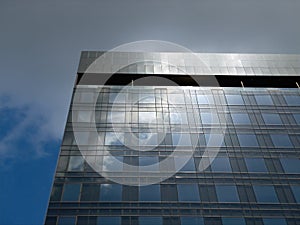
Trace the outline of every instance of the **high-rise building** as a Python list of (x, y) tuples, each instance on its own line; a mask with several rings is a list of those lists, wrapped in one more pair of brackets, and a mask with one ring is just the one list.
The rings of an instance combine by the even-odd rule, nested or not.
[(66, 125), (45, 222), (46, 225), (200, 225), (295, 225), (300, 223), (300, 55), (230, 54), (156, 53), (128, 52), (99, 52), (89, 51), (82, 53), (68, 118)]

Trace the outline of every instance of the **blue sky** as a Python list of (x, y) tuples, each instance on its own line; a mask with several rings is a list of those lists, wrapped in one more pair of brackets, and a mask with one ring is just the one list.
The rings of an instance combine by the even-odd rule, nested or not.
[(81, 50), (106, 50), (128, 42), (143, 40), (161, 40), (177, 43), (197, 52), (235, 52), (258, 53), (300, 53), (300, 1), (291, 0), (163, 0), (142, 1), (138, 0), (87, 0), (83, 1), (75, 0), (54, 1), (36, 0), (0, 0), (0, 151), (0, 225), (34, 224), (42, 224), (45, 213), (60, 143), (65, 123), (80, 54)]

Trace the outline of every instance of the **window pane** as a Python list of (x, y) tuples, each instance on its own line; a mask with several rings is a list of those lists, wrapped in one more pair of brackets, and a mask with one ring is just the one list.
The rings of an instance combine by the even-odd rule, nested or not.
[(83, 184), (81, 194), (81, 201), (96, 201), (98, 200), (100, 187), (99, 184)]
[(216, 189), (217, 197), (219, 202), (239, 202), (239, 199), (237, 191), (236, 186), (230, 185), (216, 185)]
[(198, 104), (209, 104), (209, 99), (213, 98), (211, 97), (213, 96), (203, 95), (199, 95), (201, 94), (197, 95), (197, 98)]
[(230, 105), (243, 105), (244, 103), (243, 98), (242, 100), (242, 96), (238, 95), (226, 95), (227, 103)]
[(293, 116), (297, 124), (300, 124), (300, 114), (293, 114)]
[(177, 187), (178, 193), (178, 197), (179, 201), (200, 201), (199, 191), (198, 189), (198, 185), (196, 184), (178, 184)]
[(267, 172), (267, 167), (266, 169), (265, 163), (263, 158), (245, 158), (246, 165), (249, 172)]
[(152, 145), (157, 146), (158, 144), (157, 137), (157, 133), (149, 133), (145, 132), (141, 132), (137, 135), (139, 135), (139, 145), (142, 146), (154, 146)]
[[(181, 166), (182, 168), (179, 170), (181, 171), (195, 171), (195, 168), (194, 159), (192, 158), (189, 159), (185, 157), (176, 157), (174, 158), (175, 162), (175, 167), (177, 171)], [(183, 163), (184, 164), (184, 166), (182, 167)], [(184, 162), (185, 162), (186, 162), (185, 165)]]
[(105, 145), (123, 145), (124, 141), (124, 135), (123, 133), (107, 132), (106, 131), (105, 140)]
[(275, 190), (273, 186), (261, 185), (256, 185), (258, 186), (253, 186), (257, 202), (278, 202), (278, 199)]
[(106, 216), (108, 217), (102, 216), (104, 217), (97, 217), (97, 225), (121, 225), (121, 218), (119, 217), (110, 217)]
[(140, 201), (159, 201), (161, 200), (160, 195), (161, 197), (160, 190), (160, 185), (156, 184), (155, 185), (141, 186), (140, 185), (139, 196)]
[(107, 118), (107, 122), (110, 123), (124, 123), (125, 121), (125, 112), (113, 111), (111, 111), (108, 116)]
[(285, 225), (287, 224), (284, 218), (265, 218), (263, 219), (264, 225)]
[(172, 138), (174, 147), (175, 146), (191, 146), (191, 144), (190, 135), (186, 133), (172, 133)]
[(222, 224), (225, 225), (246, 225), (244, 218), (222, 218)]
[(215, 124), (219, 123), (219, 119), (217, 114), (213, 113), (200, 113), (201, 117), (201, 120), (203, 124)]
[(183, 104), (185, 103), (184, 99), (184, 95), (182, 94), (169, 94), (168, 96), (169, 104)]
[(75, 217), (59, 217), (58, 221), (58, 225), (75, 225)]
[(238, 139), (241, 147), (257, 147), (258, 145), (258, 143), (255, 135), (253, 134), (238, 134)]
[(126, 93), (118, 93), (112, 92), (111, 94), (110, 92), (109, 98), (109, 102), (112, 103), (125, 103), (126, 95)]
[(297, 203), (300, 203), (300, 186), (292, 185), (291, 188), (293, 192), (293, 194)]
[(279, 114), (269, 114), (263, 113), (262, 116), (265, 123), (266, 124), (271, 125), (278, 124), (282, 124), (281, 118), (280, 118)]
[(211, 164), (212, 171), (217, 172), (230, 172), (232, 171), (231, 168), (229, 160), (227, 157), (216, 157)]
[(271, 137), (272, 141), (274, 145), (274, 146), (279, 148), (281, 147), (288, 148), (292, 148), (293, 146), (290, 140), (289, 135), (285, 134), (272, 134)]
[(284, 170), (287, 173), (300, 173), (300, 161), (299, 159), (291, 158), (281, 158), (280, 160)]
[(139, 123), (154, 123), (155, 125), (156, 121), (156, 112), (139, 112)]
[(65, 184), (64, 186), (64, 190), (63, 194), (62, 201), (78, 201), (80, 192), (80, 184)]
[(273, 105), (273, 102), (271, 96), (267, 95), (256, 95), (255, 98), (258, 105)]
[(234, 124), (251, 124), (248, 114), (244, 113), (233, 113), (231, 114), (232, 118)]
[(180, 218), (181, 222), (181, 225), (204, 225), (204, 221), (203, 218), (199, 217), (182, 217)]
[(101, 184), (100, 193), (100, 200), (103, 201), (121, 201), (122, 199), (122, 185), (118, 184)]
[(160, 217), (154, 217), (148, 216), (150, 217), (139, 217), (139, 225), (162, 225), (162, 218)]
[(289, 96), (284, 96), (285, 99), (288, 105), (295, 106), (300, 106), (300, 96), (291, 95)]
[(186, 113), (170, 113), (170, 123), (173, 124), (185, 124), (189, 123), (187, 121)]
[(70, 156), (69, 164), (68, 167), (68, 171), (83, 171), (84, 160), (82, 156)]
[[(152, 156), (146, 156), (144, 157), (139, 157), (139, 170), (142, 171), (157, 171), (159, 170), (159, 166), (158, 164), (159, 160), (158, 157)], [(145, 167), (147, 166), (152, 166), (150, 167)]]
[(113, 157), (115, 156), (104, 156), (103, 159), (103, 171), (111, 171), (109, 172), (118, 171), (122, 171), (123, 169), (123, 157), (121, 156)]

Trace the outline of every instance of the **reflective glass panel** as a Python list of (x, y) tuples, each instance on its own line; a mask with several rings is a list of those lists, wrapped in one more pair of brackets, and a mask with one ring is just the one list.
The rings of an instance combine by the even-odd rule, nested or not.
[(216, 185), (216, 191), (217, 197), (219, 202), (239, 202), (239, 199), (237, 191), (236, 186), (230, 185)]
[(151, 123), (155, 124), (156, 122), (156, 112), (139, 112), (139, 123)]
[(253, 187), (255, 194), (257, 202), (267, 202), (274, 203), (278, 202), (278, 200), (274, 187), (269, 185), (254, 185)]
[(122, 161), (123, 163), (123, 157), (121, 156), (113, 157), (115, 156), (104, 156), (103, 159), (103, 168), (102, 166), (103, 171), (111, 171), (109, 172), (117, 171), (121, 171), (123, 170), (123, 166)]
[(280, 118), (279, 114), (273, 114), (267, 113), (263, 113), (262, 116), (265, 123), (265, 124), (272, 125), (278, 124), (282, 124), (281, 118)]
[(75, 219), (77, 218), (73, 217), (59, 217), (57, 225), (75, 225)]
[(150, 216), (148, 217), (139, 217), (139, 225), (160, 225), (164, 224), (162, 222), (162, 218), (160, 217), (154, 217)]
[(246, 225), (244, 218), (222, 218), (222, 225)]
[(211, 164), (211, 167), (212, 171), (217, 172), (230, 172), (232, 171), (231, 168), (229, 160), (227, 157), (217, 157), (214, 159), (213, 160)]
[(101, 184), (100, 189), (100, 201), (121, 201), (122, 199), (122, 185), (118, 184)]
[(111, 92), (109, 96), (109, 102), (112, 103), (125, 103), (126, 97), (126, 93), (121, 93), (123, 92), (119, 93)]
[(227, 103), (230, 105), (244, 105), (244, 103), (243, 99), (241, 95), (226, 95)]
[(174, 147), (175, 146), (191, 146), (191, 144), (190, 135), (187, 133), (172, 133), (172, 138)]
[(300, 161), (299, 159), (291, 158), (281, 158), (280, 160), (284, 170), (287, 173), (300, 173)]
[[(143, 156), (139, 157), (139, 170), (142, 171), (158, 171), (159, 167), (158, 163), (159, 161), (158, 157), (154, 156), (144, 156), (142, 157)], [(152, 166), (150, 167), (144, 167), (146, 166)]]
[(286, 101), (288, 105), (293, 106), (300, 106), (300, 96), (292, 95), (288, 95), (290, 96), (284, 96)]
[(186, 113), (182, 112), (177, 112), (179, 113), (170, 113), (170, 123), (173, 124), (185, 124), (189, 123), (187, 121)]
[(123, 133), (107, 132), (106, 131), (105, 140), (105, 145), (123, 145), (124, 141), (124, 135)]
[(245, 158), (245, 162), (248, 170), (250, 172), (267, 172), (267, 167), (266, 169), (265, 163), (263, 158)]
[(293, 116), (297, 124), (300, 124), (300, 114), (293, 114)]
[(178, 193), (178, 197), (179, 201), (200, 201), (199, 191), (198, 189), (198, 185), (196, 184), (178, 184), (177, 187)]
[(97, 225), (121, 225), (121, 217), (113, 216), (107, 217), (109, 216), (100, 216), (102, 217), (97, 217)]
[(300, 186), (292, 185), (291, 188), (294, 196), (297, 203), (300, 203)]
[(282, 148), (280, 147), (285, 148), (293, 148), (293, 146), (290, 140), (289, 135), (285, 134), (271, 134), (271, 138), (273, 143), (275, 147)]
[(253, 134), (238, 134), (238, 139), (241, 147), (257, 147), (258, 145), (258, 143), (255, 135)]
[(156, 146), (158, 145), (158, 141), (157, 137), (158, 139), (157, 133), (140, 132), (139, 134), (138, 132), (139, 144), (141, 146)]
[(263, 221), (264, 225), (285, 225), (287, 224), (285, 219), (283, 218), (263, 218)]
[(244, 113), (231, 113), (231, 116), (234, 124), (251, 124), (248, 114)]
[(108, 116), (107, 119), (108, 121), (106, 122), (111, 123), (124, 123), (125, 121), (125, 112), (115, 111), (111, 111)]
[(272, 96), (266, 95), (256, 95), (255, 98), (258, 105), (273, 105), (273, 101), (271, 97)]
[(64, 187), (63, 195), (62, 197), (62, 201), (78, 201), (80, 192), (80, 184), (65, 184)]
[(84, 162), (84, 160), (82, 156), (70, 156), (69, 164), (68, 167), (68, 171), (83, 171), (84, 167), (83, 168)]
[(193, 217), (185, 216), (180, 218), (181, 221), (181, 225), (204, 225), (204, 221), (202, 217)]
[(140, 186), (139, 189), (139, 200), (142, 201), (160, 201), (161, 199), (160, 189), (160, 185), (156, 184), (152, 185), (144, 186)]
[(201, 117), (201, 120), (203, 124), (216, 124), (220, 122), (220, 121), (217, 114), (209, 113), (200, 113)]

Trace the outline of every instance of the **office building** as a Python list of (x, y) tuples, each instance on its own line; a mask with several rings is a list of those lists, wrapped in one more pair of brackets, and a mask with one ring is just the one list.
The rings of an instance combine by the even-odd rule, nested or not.
[(87, 51), (82, 52), (68, 118), (66, 125), (45, 222), (46, 225), (215, 225), (295, 225), (300, 223), (300, 55), (268, 54), (202, 54), (166, 52), (158, 53), (128, 52), (105, 52)]

